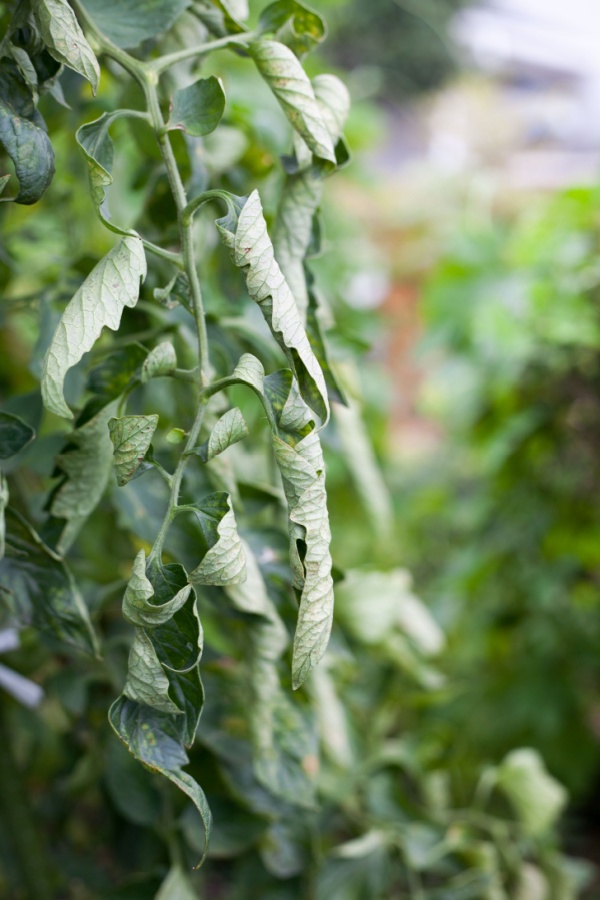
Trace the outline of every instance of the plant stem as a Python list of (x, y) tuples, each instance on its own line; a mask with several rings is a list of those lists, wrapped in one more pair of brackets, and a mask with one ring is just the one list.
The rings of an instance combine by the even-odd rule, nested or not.
[(52, 900), (54, 893), (50, 876), (50, 866), (31, 808), (29, 798), (24, 787), (20, 771), (17, 767), (12, 750), (10, 728), (7, 712), (8, 701), (0, 690), (0, 810), (6, 830), (6, 835), (12, 847), (16, 864), (21, 881), (20, 887), (25, 889), (27, 896), (39, 900)]
[(167, 250), (143, 238), (141, 238), (144, 248), (155, 255), (168, 261), (180, 269), (183, 269), (183, 261), (180, 253)]
[(173, 65), (191, 58), (198, 57), (215, 50), (222, 49), (232, 45), (240, 45), (244, 46), (252, 37), (249, 33), (227, 36), (213, 41), (207, 42), (198, 47), (185, 48), (179, 51), (164, 55), (155, 60), (150, 61), (145, 64), (146, 71), (157, 77)]

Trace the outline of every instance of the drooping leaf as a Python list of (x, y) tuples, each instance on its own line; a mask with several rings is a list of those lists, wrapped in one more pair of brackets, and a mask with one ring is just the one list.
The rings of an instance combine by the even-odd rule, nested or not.
[(233, 444), (245, 438), (250, 432), (240, 410), (235, 407), (221, 416), (212, 429), (209, 437), (203, 444), (191, 451), (199, 456), (205, 464)]
[(14, 455), (22, 450), (35, 438), (35, 431), (22, 419), (18, 416), (8, 413), (0, 412), (0, 459), (6, 459)]
[[(331, 167), (324, 167), (321, 160), (308, 158), (305, 164), (286, 175), (278, 209), (273, 241), (276, 258), (289, 285), (300, 312), (301, 319), (305, 322), (309, 300), (304, 265), (311, 240), (314, 220), (321, 202), (324, 179), (331, 171)], [(324, 74), (316, 77), (312, 83), (323, 121), (334, 145), (338, 143), (349, 109), (349, 98), (348, 91), (340, 80), (334, 76)]]
[(67, 520), (56, 546), (58, 552), (63, 556), (72, 544), (84, 523), (100, 501), (108, 482), (112, 463), (113, 449), (108, 430), (108, 422), (116, 409), (116, 401), (113, 401), (69, 435), (69, 445), (56, 459), (57, 466), (64, 476), (64, 480), (55, 491), (51, 499), (50, 511), (55, 518)]
[(186, 602), (192, 589), (191, 584), (187, 583), (168, 600), (162, 603), (157, 603), (154, 597), (154, 588), (146, 573), (146, 562), (145, 553), (143, 549), (138, 552), (134, 562), (132, 575), (129, 581), (123, 599), (123, 614), (126, 619), (139, 627), (154, 627), (166, 623)]
[(141, 371), (141, 382), (144, 383), (155, 377), (165, 376), (171, 374), (175, 369), (177, 365), (177, 360), (175, 350), (171, 342), (165, 341), (157, 345), (148, 355), (143, 363)]
[(260, 40), (253, 43), (249, 49), (260, 73), (270, 87), (293, 128), (304, 140), (315, 156), (334, 164), (336, 160), (334, 146), (315, 95), (311, 82), (294, 53), (284, 44), (270, 40)]
[(186, 88), (179, 89), (174, 92), (169, 120), (166, 127), (171, 130), (179, 129), (192, 136), (204, 136), (215, 130), (222, 118), (225, 106), (225, 95), (222, 83), (215, 75), (207, 78), (202, 78)]
[(232, 202), (229, 215), (216, 221), (222, 239), (228, 248), (235, 264), (244, 270), (247, 285), (250, 296), (259, 306), (275, 338), (286, 355), (299, 384), (302, 397), (325, 423), (329, 415), (327, 391), (322, 371), (309, 343), (292, 294), (275, 259), (267, 229), (258, 192), (254, 191), (245, 201), (239, 198)]
[[(199, 673), (199, 664), (202, 651), (202, 634), (195, 596), (188, 583), (185, 571), (180, 565), (161, 566), (155, 562), (144, 572), (144, 555), (138, 555), (134, 567), (134, 573), (125, 593), (124, 610), (126, 616), (144, 624), (137, 627), (130, 657), (130, 666), (124, 693), (113, 704), (108, 715), (111, 725), (132, 754), (149, 768), (167, 777), (191, 798), (201, 815), (205, 832), (205, 856), (211, 827), (211, 815), (203, 791), (182, 768), (189, 762), (184, 748), (192, 746), (203, 705), (204, 695)], [(157, 610), (156, 616), (151, 615), (154, 602)]]
[(13, 162), (19, 183), (19, 190), (14, 202), (26, 205), (30, 205), (38, 201), (49, 185), (54, 174), (54, 155), (50, 139), (41, 126), (19, 114), (0, 94), (0, 142)]
[(108, 200), (109, 190), (113, 182), (112, 171), (114, 160), (114, 145), (109, 133), (109, 129), (113, 122), (120, 118), (134, 116), (143, 118), (143, 114), (128, 110), (118, 110), (111, 113), (104, 113), (97, 119), (80, 127), (76, 133), (76, 139), (83, 153), (87, 163), (91, 196), (99, 218), (108, 229), (119, 235), (129, 235), (136, 236), (133, 232), (123, 229), (111, 221)]
[(256, 357), (251, 354), (244, 354), (239, 360), (234, 370), (232, 377), (253, 387), (259, 394), (263, 394), (264, 368), (261, 362)]
[(140, 415), (129, 415), (118, 418), (109, 418), (108, 427), (110, 436), (114, 449), (114, 460), (118, 486), (124, 486), (132, 478), (147, 452), (158, 423), (158, 414), (148, 416)]
[(169, 28), (183, 11), (189, 7), (191, 0), (84, 0), (84, 5), (98, 27), (112, 42), (123, 48), (135, 48), (143, 41), (155, 37)]
[(33, 5), (34, 17), (48, 51), (58, 62), (67, 66), (80, 74), (88, 80), (95, 95), (100, 77), (100, 69), (96, 58), (81, 29), (73, 11), (66, 0), (36, 0)]
[(142, 242), (138, 237), (128, 236), (121, 240), (95, 267), (69, 303), (62, 316), (44, 360), (41, 387), (45, 407), (57, 415), (69, 418), (74, 416), (64, 400), (63, 386), (66, 373), (93, 346), (104, 326), (114, 330), (118, 329), (123, 309), (135, 306), (139, 295), (140, 283), (146, 275), (146, 263)]
[(321, 320), (321, 308), (310, 272), (305, 272), (308, 291), (308, 307), (306, 313), (306, 330), (309, 341), (322, 369), (326, 383), (330, 399), (347, 407), (348, 401), (333, 370)]
[(17, 619), (23, 626), (32, 625), (42, 633), (86, 652), (97, 653), (97, 645), (87, 608), (68, 568), (58, 555), (46, 546), (34, 529), (15, 513), (9, 510), (5, 556), (0, 562), (0, 594)]
[(261, 13), (258, 26), (261, 33), (268, 33), (273, 35), (277, 41), (286, 44), (299, 58), (316, 47), (326, 36), (327, 31), (325, 22), (319, 14), (297, 0), (278, 0), (268, 5)]
[(244, 551), (238, 533), (230, 496), (224, 492), (217, 492), (204, 498), (195, 508), (208, 549), (199, 565), (190, 574), (189, 579), (192, 584), (223, 585), (238, 584), (246, 579), (246, 563)]
[(5, 538), (6, 532), (5, 515), (5, 511), (8, 505), (9, 499), (9, 492), (7, 480), (0, 469), (0, 560), (4, 557), (5, 551)]

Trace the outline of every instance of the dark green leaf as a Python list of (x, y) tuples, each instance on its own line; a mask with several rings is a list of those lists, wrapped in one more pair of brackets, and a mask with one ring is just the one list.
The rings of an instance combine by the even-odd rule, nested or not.
[(32, 625), (42, 633), (89, 652), (97, 652), (97, 647), (87, 608), (65, 563), (43, 543), (35, 531), (13, 512), (8, 520), (5, 557), (0, 562), (0, 593), (18, 620), (24, 625)]
[(112, 351), (109, 356), (91, 370), (88, 376), (87, 389), (92, 392), (109, 400), (114, 399), (122, 395), (130, 384), (136, 373), (146, 360), (147, 352), (141, 344), (133, 343)]
[(197, 0), (191, 5), (195, 14), (211, 33), (218, 37), (223, 37), (230, 34), (238, 34), (247, 30), (239, 20), (247, 17), (248, 13), (247, 5), (238, 3), (226, 2), (226, 0)]
[(8, 413), (0, 412), (0, 459), (6, 459), (16, 454), (26, 447), (35, 437), (35, 431), (25, 422), (18, 416)]
[(0, 96), (0, 142), (13, 162), (19, 183), (19, 191), (14, 201), (27, 206), (38, 201), (50, 183), (54, 174), (54, 155), (48, 135), (39, 125), (22, 116)]
[(172, 100), (171, 113), (166, 127), (171, 130), (177, 129), (182, 130), (192, 136), (202, 136), (211, 133), (218, 125), (222, 117), (225, 106), (225, 95), (221, 81), (213, 75), (199, 80), (187, 87), (175, 91)]

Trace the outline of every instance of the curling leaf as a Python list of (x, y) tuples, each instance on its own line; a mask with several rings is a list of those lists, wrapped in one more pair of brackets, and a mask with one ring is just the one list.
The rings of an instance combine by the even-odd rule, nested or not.
[(231, 198), (229, 215), (217, 221), (218, 230), (235, 264), (244, 270), (247, 285), (250, 296), (259, 306), (275, 338), (286, 355), (299, 384), (302, 396), (325, 423), (329, 415), (326, 383), (319, 364), (311, 348), (303, 326), (292, 294), (275, 259), (272, 245), (268, 233), (258, 192), (254, 191), (245, 201), (239, 198)]
[(108, 427), (114, 450), (114, 459), (118, 486), (124, 486), (132, 478), (147, 452), (158, 423), (158, 414), (148, 416), (140, 415), (130, 415), (117, 418), (111, 418), (108, 422)]
[(309, 79), (294, 53), (284, 44), (270, 40), (260, 40), (253, 43), (249, 49), (260, 73), (270, 87), (293, 128), (303, 139), (317, 157), (335, 164), (336, 160), (334, 146)]
[(18, 416), (4, 412), (0, 412), (0, 459), (6, 459), (16, 454), (26, 447), (35, 437), (35, 430), (25, 422)]
[(100, 73), (98, 62), (81, 29), (73, 11), (66, 0), (37, 0), (33, 4), (34, 17), (48, 51), (58, 62), (67, 66), (80, 74), (88, 80), (95, 94), (99, 83)]
[[(189, 762), (185, 749), (193, 744), (203, 704), (204, 695), (199, 673), (199, 665), (202, 649), (202, 634), (195, 596), (188, 583), (184, 569), (178, 564), (163, 566), (154, 563), (144, 572), (144, 556), (139, 554), (134, 564), (134, 573), (124, 595), (124, 614), (145, 625), (137, 627), (131, 654), (129, 672), (124, 692), (113, 704), (109, 713), (110, 724), (132, 754), (149, 768), (167, 777), (193, 800), (201, 816), (205, 832), (205, 856), (211, 827), (211, 814), (203, 791), (190, 775), (182, 769)], [(152, 616), (151, 599), (156, 602), (157, 616)]]
[(14, 107), (12, 103), (6, 100), (0, 90), (0, 142), (13, 162), (19, 183), (19, 190), (14, 202), (26, 205), (30, 205), (38, 201), (50, 183), (54, 174), (54, 155), (50, 141), (44, 129), (39, 125), (44, 123), (39, 116), (37, 122), (24, 116), (22, 112)]
[(287, 45), (299, 58), (322, 42), (326, 36), (327, 31), (324, 19), (313, 10), (297, 0), (277, 0), (262, 11), (259, 21), (259, 29), (261, 33), (271, 33), (279, 41)]
[(259, 394), (263, 394), (264, 372), (264, 368), (261, 362), (256, 357), (251, 354), (243, 354), (240, 358), (233, 372), (232, 379), (238, 380), (249, 385)]
[(553, 825), (566, 804), (568, 798), (564, 787), (547, 772), (542, 759), (536, 750), (528, 748), (520, 748), (509, 753), (501, 763), (497, 770), (497, 784), (511, 802), (526, 831), (533, 836), (542, 834)]
[(222, 83), (217, 77), (211, 76), (207, 78), (202, 78), (186, 88), (179, 89), (174, 92), (169, 120), (166, 127), (170, 130), (179, 129), (192, 136), (204, 136), (215, 130), (222, 118), (225, 106), (225, 95)]
[(44, 360), (41, 388), (44, 405), (57, 415), (69, 418), (74, 416), (64, 400), (63, 386), (66, 373), (93, 346), (105, 325), (114, 331), (118, 329), (123, 308), (135, 306), (139, 295), (140, 283), (146, 275), (146, 263), (142, 243), (138, 237), (128, 236), (120, 241), (95, 267), (69, 303), (62, 316)]
[(148, 355), (143, 363), (141, 371), (141, 380), (144, 384), (152, 378), (169, 375), (174, 371), (177, 365), (177, 360), (175, 350), (173, 346), (168, 340), (157, 345)]
[(194, 509), (199, 519), (201, 527), (208, 549), (201, 562), (188, 578), (192, 584), (229, 585), (243, 582), (246, 578), (246, 563), (244, 551), (238, 533), (230, 496), (225, 492), (216, 492), (204, 498)]
[(249, 434), (249, 430), (241, 412), (237, 407), (226, 412), (215, 424), (208, 439), (203, 444), (191, 451), (199, 456), (205, 464), (233, 444), (242, 440)]

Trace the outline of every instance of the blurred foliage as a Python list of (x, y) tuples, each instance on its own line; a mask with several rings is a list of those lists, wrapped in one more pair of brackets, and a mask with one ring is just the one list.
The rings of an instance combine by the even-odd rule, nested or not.
[[(154, 470), (120, 488), (114, 478), (69, 553), (69, 564), (101, 640), (102, 658), (92, 658), (4, 611), (0, 636), (18, 626), (20, 646), (0, 642), (5, 668), (44, 687), (44, 700), (34, 709), (0, 691), (0, 896), (138, 900), (201, 896), (217, 900), (386, 900), (390, 897), (441, 900), (569, 900), (578, 896), (589, 870), (560, 852), (556, 823), (568, 797), (555, 775), (577, 792), (594, 773), (594, 750), (589, 727), (594, 679), (591, 576), (575, 577), (566, 528), (540, 549), (540, 534), (553, 496), (571, 510), (571, 482), (585, 495), (584, 465), (593, 466), (593, 454), (571, 446), (567, 390), (561, 419), (551, 384), (572, 384), (561, 366), (577, 348), (580, 376), (589, 379), (594, 350), (556, 309), (551, 287), (561, 258), (565, 294), (583, 310), (591, 296), (594, 200), (583, 192), (561, 201), (573, 212), (558, 234), (564, 211), (522, 226), (518, 242), (505, 234), (467, 235), (431, 285), (429, 309), (431, 337), (452, 373), (431, 395), (442, 406), (443, 385), (455, 385), (450, 411), (455, 450), (403, 502), (394, 539), (387, 493), (376, 465), (384, 447), (385, 393), (368, 351), (380, 327), (373, 312), (344, 302), (350, 275), (381, 260), (360, 235), (361, 225), (327, 213), (326, 254), (315, 264), (330, 317), (331, 357), (352, 405), (336, 414), (325, 439), (338, 574), (336, 620), (329, 653), (304, 690), (292, 695), (287, 664), (277, 667), (284, 694), (276, 716), (276, 781), (257, 777), (249, 697), (247, 617), (233, 609), (220, 589), (202, 590), (204, 709), (188, 769), (206, 791), (215, 822), (208, 860), (199, 872), (191, 871), (203, 849), (200, 819), (190, 803), (137, 763), (116, 740), (107, 722), (108, 707), (123, 685), (132, 633), (119, 608), (134, 556), (151, 543), (162, 519), (166, 489)], [(72, 72), (60, 77), (68, 107), (45, 95), (39, 103), (55, 149), (58, 173), (35, 208), (2, 203), (0, 222), (0, 396), (3, 412), (17, 414), (38, 431), (36, 439), (4, 463), (13, 505), (39, 528), (49, 525), (45, 509), (59, 478), (53, 462), (69, 438), (66, 423), (42, 411), (38, 385), (42, 360), (64, 304), (114, 240), (95, 218), (88, 193), (86, 165), (73, 137), (78, 126), (111, 109), (140, 107), (140, 94), (108, 63), (96, 98)], [(209, 59), (201, 72), (223, 76), (228, 101), (222, 126), (206, 138), (172, 141), (187, 186), (218, 186), (241, 193), (258, 185), (271, 223), (281, 183), (280, 154), (289, 152), (290, 132), (265, 85), (233, 54)], [(250, 425), (252, 441), (230, 448), (210, 473), (191, 467), (186, 489), (194, 497), (212, 480), (234, 492), (240, 530), (257, 558), (270, 600), (291, 632), (296, 614), (274, 468), (266, 450), (261, 408), (235, 388), (230, 392)], [(154, 259), (137, 308), (125, 312), (117, 339), (104, 337), (67, 379), (67, 400), (75, 406), (122, 376), (107, 364), (108, 350), (139, 347), (143, 356), (167, 333), (182, 364), (194, 364), (189, 319), (174, 292), (154, 294), (171, 281), (168, 263)], [(224, 374), (241, 351), (258, 352), (272, 371), (281, 361), (247, 302), (243, 282), (216, 241), (210, 217), (201, 215), (197, 227), (213, 361)], [(151, 134), (129, 122), (117, 122), (112, 213), (119, 222), (136, 227), (151, 240), (177, 240), (167, 180)], [(154, 454), (166, 468), (173, 463), (172, 428), (186, 427), (193, 398), (184, 385), (157, 378), (136, 388), (131, 411), (160, 413)], [(197, 552), (198, 527), (178, 517), (166, 551), (191, 569)], [(540, 426), (537, 417), (518, 419), (537, 404), (556, 425), (504, 477), (516, 495), (507, 501), (501, 473)], [(538, 325), (512, 367), (497, 339), (524, 341), (508, 298)], [(185, 15), (159, 45), (170, 52), (198, 37)], [(573, 746), (590, 748), (578, 770), (565, 761)], [(413, 593), (409, 562), (437, 617)], [(565, 427), (564, 465), (555, 466), (559, 420)], [(170, 91), (191, 79), (185, 66), (166, 84)], [(486, 319), (491, 286), (501, 329)], [(29, 894), (23, 874), (34, 869), (39, 887)], [(23, 685), (0, 681), (24, 702)], [(523, 284), (514, 295), (500, 287), (504, 281)], [(531, 524), (528, 503), (540, 504)]]

